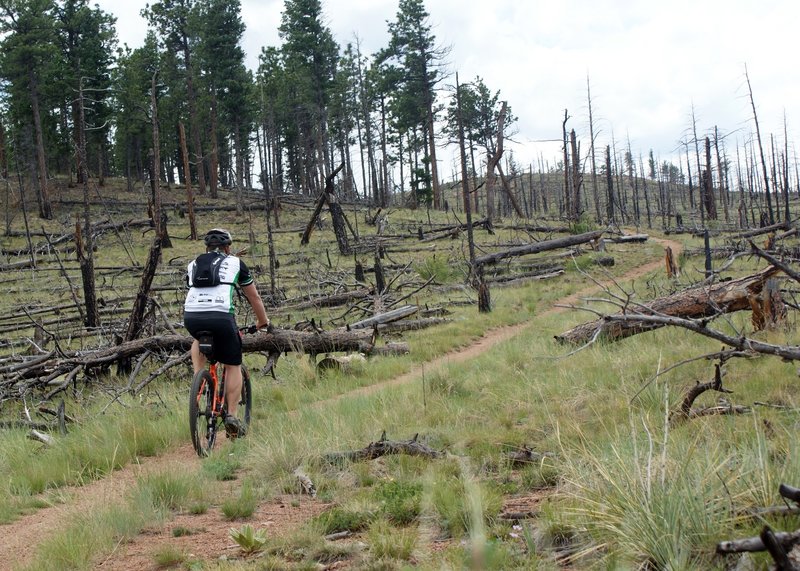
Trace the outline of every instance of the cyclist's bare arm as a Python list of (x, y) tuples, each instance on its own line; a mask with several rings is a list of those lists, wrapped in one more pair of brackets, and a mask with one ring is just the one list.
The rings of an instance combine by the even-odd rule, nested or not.
[(257, 327), (262, 328), (268, 326), (269, 322), (263, 302), (254, 283), (252, 283), (241, 287), (241, 290), (250, 304), (255, 314)]

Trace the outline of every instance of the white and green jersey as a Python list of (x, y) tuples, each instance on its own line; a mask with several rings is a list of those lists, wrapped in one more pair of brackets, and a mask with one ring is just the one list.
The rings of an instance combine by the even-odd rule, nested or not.
[(192, 282), (192, 278), (197, 260), (190, 262), (187, 268), (187, 274), (186, 278), (189, 289), (184, 306), (184, 312), (206, 312), (211, 311), (229, 313), (235, 313), (234, 300), (234, 291), (236, 286), (245, 286), (250, 284), (254, 281), (250, 271), (243, 261), (236, 256), (228, 255), (219, 264), (219, 285), (211, 287), (195, 287)]

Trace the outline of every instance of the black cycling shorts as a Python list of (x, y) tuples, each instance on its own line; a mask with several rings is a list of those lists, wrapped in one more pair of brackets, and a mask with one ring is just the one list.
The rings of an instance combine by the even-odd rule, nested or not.
[(199, 331), (208, 331), (212, 333), (214, 355), (219, 363), (230, 365), (242, 365), (242, 346), (241, 337), (233, 314), (211, 311), (205, 312), (184, 312), (184, 325), (191, 335), (196, 338)]

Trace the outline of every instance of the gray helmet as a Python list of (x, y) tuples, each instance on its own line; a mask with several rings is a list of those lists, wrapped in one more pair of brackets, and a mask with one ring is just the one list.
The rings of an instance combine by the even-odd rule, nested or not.
[(229, 231), (224, 229), (216, 228), (208, 231), (204, 238), (204, 242), (207, 247), (219, 247), (230, 246), (232, 243), (232, 237)]

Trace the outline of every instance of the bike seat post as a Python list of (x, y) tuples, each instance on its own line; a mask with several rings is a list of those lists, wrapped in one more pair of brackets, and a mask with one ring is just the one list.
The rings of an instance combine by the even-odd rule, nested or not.
[(196, 337), (198, 341), (200, 351), (208, 360), (211, 364), (215, 363), (213, 351), (213, 337), (211, 333), (206, 331), (202, 331), (197, 333)]

